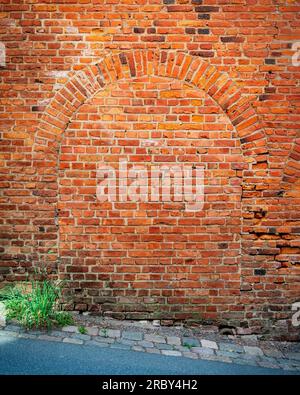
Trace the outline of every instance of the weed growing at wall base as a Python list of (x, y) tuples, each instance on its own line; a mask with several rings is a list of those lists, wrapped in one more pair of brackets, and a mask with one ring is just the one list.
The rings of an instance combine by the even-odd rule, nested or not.
[(40, 281), (31, 281), (30, 286), (31, 290), (28, 291), (28, 287), (24, 285), (20, 287), (15, 286), (6, 288), (1, 292), (0, 297), (4, 302), (7, 310), (7, 319), (14, 319), (21, 323), (25, 328), (45, 328), (49, 329), (54, 326), (61, 326), (68, 325), (73, 323), (73, 319), (70, 313), (64, 311), (60, 311), (58, 307), (58, 302), (61, 296), (61, 292), (62, 286), (61, 282), (49, 280)]

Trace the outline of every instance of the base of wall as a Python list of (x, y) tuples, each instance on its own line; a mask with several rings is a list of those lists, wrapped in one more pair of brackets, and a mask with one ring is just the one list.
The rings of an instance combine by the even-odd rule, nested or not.
[(256, 318), (255, 322), (245, 319), (209, 319), (201, 318), (199, 313), (193, 316), (188, 312), (174, 313), (169, 313), (165, 314), (161, 313), (141, 312), (133, 312), (124, 310), (120, 311), (112, 311), (108, 310), (102, 311), (100, 306), (68, 303), (63, 306), (66, 310), (79, 312), (81, 314), (89, 314), (96, 317), (103, 317), (126, 321), (149, 321), (156, 322), (158, 326), (176, 326), (180, 325), (189, 328), (205, 327), (209, 328), (213, 327), (222, 334), (233, 338), (236, 336), (244, 336), (257, 335), (262, 340), (285, 341), (300, 341), (300, 329), (293, 326), (291, 320), (259, 319)]

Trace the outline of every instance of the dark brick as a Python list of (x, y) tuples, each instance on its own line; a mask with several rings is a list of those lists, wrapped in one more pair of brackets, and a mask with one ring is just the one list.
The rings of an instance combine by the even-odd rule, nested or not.
[(233, 42), (243, 42), (244, 40), (244, 38), (243, 37), (229, 36), (223, 36), (225, 37), (221, 37), (221, 41), (226, 43)]
[(187, 34), (195, 34), (196, 30), (195, 28), (186, 28), (185, 31)]
[(259, 98), (260, 101), (264, 101), (268, 99), (268, 95), (260, 95)]
[(210, 14), (198, 14), (198, 19), (207, 20), (211, 19), (210, 18)]
[(198, 34), (201, 34), (199, 35), (203, 34), (203, 35), (211, 33), (210, 32), (210, 30), (206, 28), (199, 28), (198, 30)]
[(134, 33), (136, 33), (140, 34), (145, 32), (145, 29), (143, 28), (135, 27), (134, 29)]
[(276, 88), (274, 87), (266, 87), (265, 90), (266, 93), (275, 93), (276, 92)]
[(124, 55), (123, 53), (119, 55), (120, 60), (122, 64), (127, 64), (127, 59), (125, 55), (125, 53)]
[(275, 59), (265, 59), (265, 64), (271, 64), (269, 65), (274, 64), (275, 64)]
[(200, 13), (217, 12), (219, 11), (219, 7), (211, 6), (197, 6), (196, 8), (195, 6), (195, 11)]
[(291, 233), (300, 233), (300, 227), (292, 227), (291, 229)]
[(214, 56), (214, 52), (212, 51), (191, 51), (191, 55), (203, 57), (212, 57)]
[(160, 35), (161, 36), (155, 35), (157, 36), (149, 35), (147, 36), (143, 36), (141, 37), (142, 41), (157, 42), (163, 42), (165, 41), (165, 37)]
[(264, 269), (255, 269), (254, 272), (255, 275), (265, 275), (266, 274), (266, 270)]

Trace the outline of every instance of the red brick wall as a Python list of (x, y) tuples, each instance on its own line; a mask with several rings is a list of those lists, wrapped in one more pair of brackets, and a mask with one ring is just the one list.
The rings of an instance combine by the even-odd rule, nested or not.
[[(2, 283), (22, 280), (33, 265), (51, 264), (53, 270), (68, 281), (68, 291), (73, 301), (69, 308), (94, 310), (121, 318), (155, 318), (212, 322), (223, 325), (248, 326), (255, 332), (268, 332), (293, 337), (297, 335), (291, 323), (291, 305), (300, 299), (299, 270), (300, 261), (299, 166), (300, 150), (298, 105), (299, 101), (299, 69), (293, 44), (300, 38), (297, 23), (300, 7), (289, 1), (150, 0), (146, 1), (6, 1), (0, 2), (1, 41), (6, 45), (6, 64), (0, 68), (1, 86), (0, 122), (1, 128), (1, 246), (0, 279)], [(204, 209), (190, 212), (182, 202), (100, 202), (96, 197), (98, 163), (106, 163), (116, 167), (122, 157), (130, 164), (187, 164), (205, 166)]]

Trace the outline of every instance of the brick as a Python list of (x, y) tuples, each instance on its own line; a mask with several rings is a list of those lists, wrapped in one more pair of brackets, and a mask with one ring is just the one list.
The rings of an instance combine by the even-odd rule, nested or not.
[(202, 12), (206, 13), (209, 12), (217, 12), (219, 11), (219, 7), (211, 6), (196, 6), (195, 9), (196, 12)]
[(206, 34), (204, 35), (209, 34), (210, 34), (210, 30), (205, 28), (200, 28), (197, 30), (198, 34), (202, 35), (200, 34)]
[(244, 38), (243, 37), (229, 36), (224, 36), (226, 37), (221, 37), (221, 41), (225, 43), (227, 43), (234, 42), (239, 43), (244, 41)]
[[(298, 82), (294, 63), (297, 51), (293, 45), (297, 6), (281, 5), (275, 14), (272, 5), (243, 7), (239, 4), (224, 4), (218, 0), (209, 5), (201, 0), (183, 1), (167, 0), (142, 4), (133, 1), (128, 12), (117, 3), (114, 7), (96, 6), (89, 1), (72, 0), (72, 4), (49, 4), (36, 0), (31, 4), (5, 4), (2, 17), (6, 33), (2, 39), (7, 49), (7, 66), (1, 66), (2, 97), (0, 109), (1, 145), (0, 286), (26, 280), (26, 273), (42, 262), (49, 264), (54, 275), (64, 277), (68, 283), (71, 300), (67, 302), (69, 310), (98, 312), (118, 318), (158, 320), (166, 322), (188, 321), (222, 323), (230, 329), (242, 327), (244, 332), (299, 340), (299, 334), (291, 324), (291, 306), (299, 292), (297, 273), (299, 262), (299, 228), (297, 224), (299, 208), (300, 142), (298, 135)], [(99, 201), (97, 171), (101, 162), (116, 167), (121, 157), (132, 165), (145, 166), (179, 164), (191, 165), (194, 172), (199, 164), (205, 164), (205, 191), (203, 209), (187, 211), (187, 201), (174, 199), (153, 201)], [(5, 21), (21, 20), (17, 27)], [(24, 55), (26, 45), (30, 46), (30, 54)], [(272, 25), (265, 24), (272, 13)], [(39, 15), (33, 20), (31, 9)], [(273, 42), (275, 32), (280, 45)], [(121, 335), (106, 337), (113, 341)]]
[(198, 14), (198, 19), (203, 20), (210, 20), (210, 14)]
[(144, 33), (145, 29), (144, 28), (140, 28), (136, 27), (134, 29), (134, 33), (136, 33), (140, 34)]

